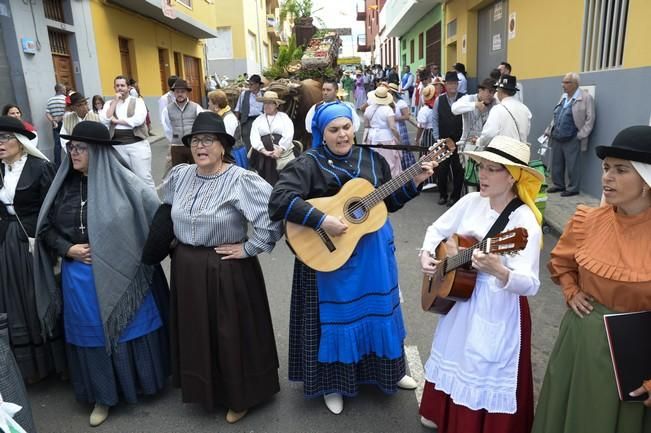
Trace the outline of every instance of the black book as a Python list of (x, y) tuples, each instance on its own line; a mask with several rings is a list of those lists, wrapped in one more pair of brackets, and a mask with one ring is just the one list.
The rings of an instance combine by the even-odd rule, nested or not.
[(651, 311), (630, 313), (612, 314), (604, 315), (604, 320), (620, 401), (642, 401), (648, 398), (647, 394), (637, 397), (632, 397), (628, 394), (641, 386), (643, 381), (651, 379)]

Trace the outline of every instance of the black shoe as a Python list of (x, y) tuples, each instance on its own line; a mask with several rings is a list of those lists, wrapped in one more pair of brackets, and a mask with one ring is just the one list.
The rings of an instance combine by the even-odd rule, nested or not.
[(579, 192), (577, 191), (564, 191), (559, 195), (562, 197), (567, 197), (579, 195)]
[(448, 200), (447, 197), (442, 197), (438, 200), (438, 204), (440, 205), (444, 205), (446, 204)]
[(560, 188), (555, 186), (551, 186), (553, 187), (548, 188), (546, 192), (548, 193), (565, 192), (565, 190), (564, 188)]
[(458, 201), (455, 199), (449, 199), (447, 202), (447, 207), (451, 207)]

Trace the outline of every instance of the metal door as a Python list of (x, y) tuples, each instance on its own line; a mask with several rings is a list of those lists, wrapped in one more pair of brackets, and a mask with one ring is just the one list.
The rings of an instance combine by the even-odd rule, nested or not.
[(490, 71), (498, 66), (500, 62), (507, 61), (507, 44), (508, 2), (505, 0), (498, 1), (478, 12), (478, 19), (477, 64), (477, 79), (480, 81), (489, 76)]

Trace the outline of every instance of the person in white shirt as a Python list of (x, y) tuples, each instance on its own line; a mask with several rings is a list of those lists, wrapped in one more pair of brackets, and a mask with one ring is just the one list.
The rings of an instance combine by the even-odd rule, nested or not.
[[(430, 146), (434, 144), (435, 140), (433, 135), (432, 110), (438, 93), (435, 85), (431, 84), (422, 89), (421, 96), (423, 104), (419, 110), (417, 116), (417, 124), (416, 145), (420, 146), (422, 149), (419, 156), (422, 156), (426, 154)], [(430, 176), (423, 186), (423, 190), (427, 190), (436, 187), (436, 176)]]
[(461, 63), (454, 63), (453, 68), (457, 75), (459, 83), (458, 85), (457, 92), (465, 94), (467, 93), (467, 76), (465, 65)]
[(167, 83), (170, 90), (161, 96), (158, 101), (158, 109), (159, 118), (162, 124), (162, 117), (163, 119), (162, 112), (167, 106), (174, 101), (174, 94), (171, 88), (178, 79), (179, 77), (175, 75), (172, 75), (168, 77)]
[(188, 94), (192, 89), (185, 80), (179, 79), (173, 84), (171, 90), (173, 91), (175, 100), (163, 109), (161, 118), (165, 135), (170, 144), (170, 153), (171, 165), (175, 166), (182, 163), (192, 164), (194, 161), (189, 147), (185, 146), (182, 141), (182, 137), (190, 133), (193, 124), (198, 114), (204, 111), (200, 105), (194, 102), (189, 100)]
[(481, 134), (475, 145), (480, 149), (484, 147), (496, 136), (501, 135), (511, 137), (517, 139), (522, 142), (528, 143), (528, 137), (530, 130), (532, 115), (529, 109), (525, 105), (514, 98), (514, 95), (518, 92), (516, 76), (504, 75), (495, 85), (497, 98), (501, 102), (491, 109)]
[(277, 92), (267, 90), (262, 97), (257, 97), (258, 102), (262, 102), (264, 113), (256, 118), (253, 122), (250, 133), (251, 149), (250, 165), (262, 177), (273, 186), (278, 179), (277, 161), (283, 153), (293, 150), (293, 144), (294, 126), (292, 121), (286, 113), (279, 111), (279, 105), (284, 104), (285, 100), (279, 99)]
[(255, 119), (262, 114), (263, 108), (263, 104), (259, 102), (258, 98), (262, 96), (261, 88), (262, 80), (259, 75), (254, 74), (248, 80), (249, 89), (240, 93), (234, 112), (240, 121), (241, 126), (242, 138), (246, 146), (248, 151), (251, 147), (250, 138), (250, 133), (252, 125)]
[[(500, 72), (500, 75), (512, 75), (512, 68), (510, 63), (504, 61), (500, 63), (497, 68)], [(518, 90), (514, 96), (520, 102), (524, 103), (523, 85), (520, 81), (516, 83)]]
[(539, 266), (542, 237), (542, 216), (535, 204), (535, 197), (544, 179), (542, 174), (528, 166), (530, 155), (529, 146), (512, 138), (497, 135), (484, 151), (466, 153), (479, 163), (480, 192), (466, 194), (427, 229), (421, 252), (421, 268), (425, 274), (437, 279), (445, 275), (442, 264), (434, 255), (439, 244), (445, 242), (449, 256), (455, 256), (459, 250), (454, 234), (482, 239), (487, 235), (502, 213), (506, 213), (505, 225), (494, 229), (498, 233), (520, 227), (526, 229), (528, 237), (524, 249), (513, 255), (500, 256), (493, 253), (486, 254), (479, 249), (473, 250), (469, 263), (478, 274), (468, 301), (454, 303), (447, 314), (439, 316), (428, 361), (425, 366), (425, 385), (420, 406), (421, 424), (431, 428), (448, 426), (446, 419), (464, 419), (464, 427), (446, 428), (451, 433), (480, 433), (486, 425), (501, 426), (492, 431), (503, 433), (530, 432), (533, 419), (533, 379), (531, 353), (531, 316), (527, 298), (536, 294), (540, 288)]
[[(375, 91), (369, 92), (368, 97), (371, 104), (366, 109), (364, 113), (364, 117), (366, 133), (362, 143), (374, 145), (380, 144), (384, 145), (401, 144), (401, 139), (396, 125), (395, 116), (395, 107), (393, 103), (393, 97), (385, 86), (379, 86)], [(392, 177), (396, 177), (402, 172), (401, 157), (401, 151), (383, 148), (374, 148), (376, 152), (382, 155), (389, 165)]]
[[(322, 95), (323, 101), (313, 105), (311, 107), (306, 115), (305, 122), (305, 128), (308, 133), (312, 134), (312, 122), (316, 108), (325, 103), (334, 102), (337, 98), (337, 94), (339, 87), (338, 83), (334, 79), (325, 78), (322, 87)], [(354, 131), (359, 129), (361, 122), (353, 104), (346, 102), (341, 102), (350, 106), (353, 111), (353, 118), (352, 122)]]
[(151, 172), (151, 148), (147, 139), (148, 133), (145, 123), (147, 114), (147, 109), (143, 100), (129, 95), (128, 80), (125, 76), (119, 75), (114, 80), (114, 89), (116, 93), (114, 98), (106, 102), (100, 114), (100, 120), (110, 130), (111, 138), (123, 144), (114, 147), (133, 172), (154, 189), (155, 186)]

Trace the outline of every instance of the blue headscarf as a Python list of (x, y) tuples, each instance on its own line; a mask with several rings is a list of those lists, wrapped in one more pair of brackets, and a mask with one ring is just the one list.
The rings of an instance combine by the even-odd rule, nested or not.
[(327, 125), (333, 120), (337, 118), (344, 117), (350, 119), (352, 122), (352, 110), (348, 105), (338, 101), (333, 101), (335, 102), (324, 103), (316, 109), (312, 122), (312, 147), (317, 148), (323, 144), (323, 133)]

